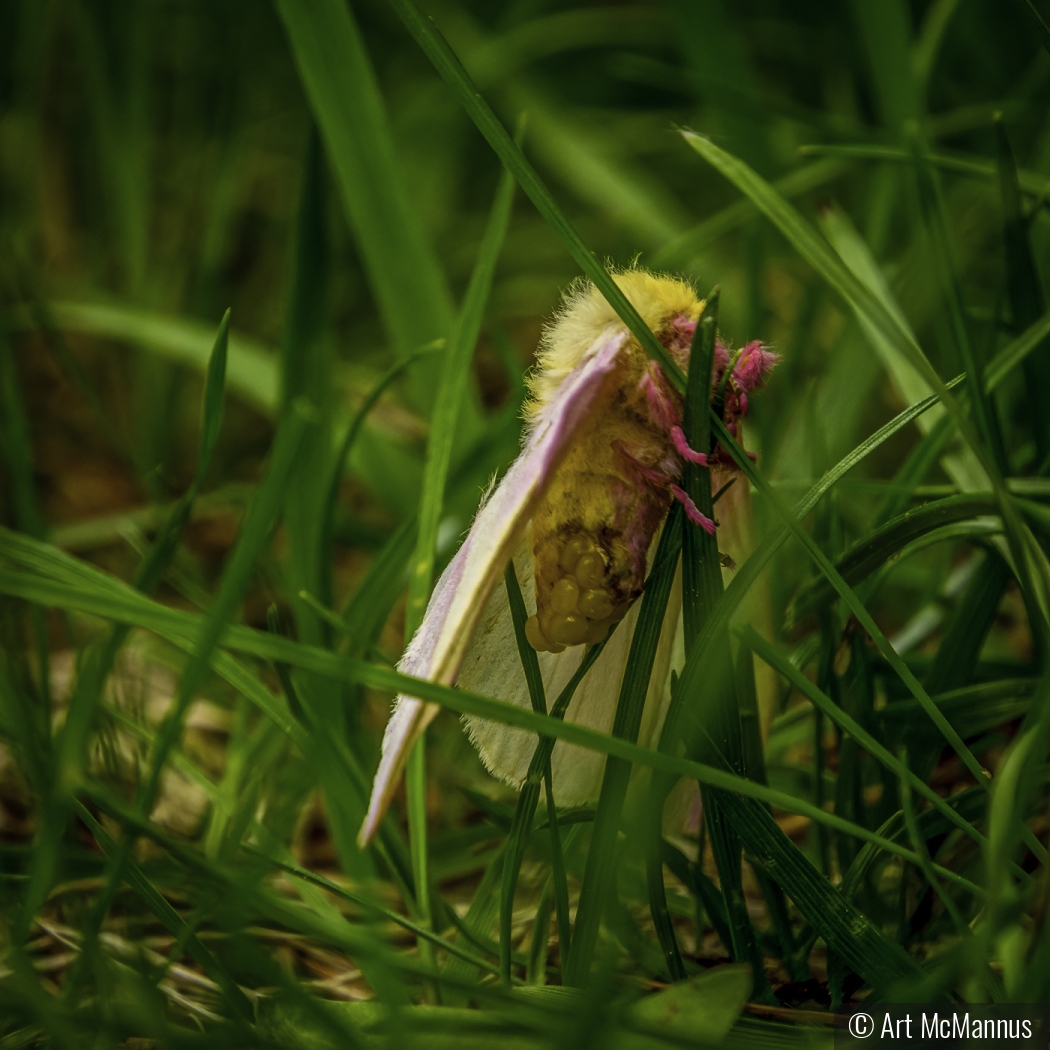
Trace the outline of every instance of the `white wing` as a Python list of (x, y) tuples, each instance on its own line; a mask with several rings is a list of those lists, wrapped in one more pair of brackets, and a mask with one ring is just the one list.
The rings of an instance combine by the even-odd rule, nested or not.
[[(408, 647), (398, 668), (404, 673), (449, 685), (456, 680), (470, 641), (490, 597), (578, 427), (605, 388), (629, 335), (622, 330), (604, 332), (565, 380), (535, 420), (523, 450), (482, 508), (459, 551), (442, 575), (428, 605), (424, 621)], [(440, 708), (405, 695), (399, 697), (385, 731), (382, 753), (368, 810), (358, 838), (362, 846), (372, 838), (404, 769), (410, 749)]]
[[(500, 582), (489, 601), (463, 661), (458, 683), (465, 689), (528, 708), (532, 706), (519, 656), (505, 583)], [(618, 627), (598, 659), (578, 687), (566, 712), (566, 720), (606, 733), (612, 730), (621, 684), (641, 604), (638, 600)], [(534, 734), (470, 715), (463, 719), (488, 771), (516, 787), (524, 780), (539, 738)], [(606, 759), (603, 754), (558, 741), (551, 757), (554, 797), (560, 806), (582, 805), (598, 797)], [(676, 633), (680, 633), (681, 579), (678, 572), (670, 597), (648, 690), (638, 742), (646, 747), (660, 728), (669, 698), (668, 684)], [(575, 646), (558, 653), (537, 653), (549, 709), (581, 663), (586, 647)], [(527, 537), (515, 557), (515, 567), (528, 613), (535, 612), (535, 590), (531, 544)], [(650, 562), (657, 545), (655, 540), (650, 551)]]

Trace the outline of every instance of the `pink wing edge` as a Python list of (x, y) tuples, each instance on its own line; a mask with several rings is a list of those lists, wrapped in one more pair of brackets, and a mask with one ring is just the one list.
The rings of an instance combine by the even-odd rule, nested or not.
[[(629, 334), (621, 330), (602, 334), (560, 386), (532, 425), (522, 450), (478, 512), (463, 545), (442, 574), (428, 604), (424, 619), (397, 666), (402, 673), (449, 685), (455, 682), (472, 633), (494, 588), (579, 426), (604, 388)], [(358, 835), (358, 846), (364, 848), (375, 835), (405, 769), (410, 750), (440, 710), (440, 705), (425, 703), (409, 695), (400, 694), (386, 727), (380, 757), (367, 812)]]

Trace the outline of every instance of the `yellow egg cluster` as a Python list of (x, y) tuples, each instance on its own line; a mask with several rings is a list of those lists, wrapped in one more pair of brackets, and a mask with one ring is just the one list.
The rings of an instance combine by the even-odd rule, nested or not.
[(526, 623), (526, 636), (531, 646), (538, 651), (562, 652), (568, 646), (599, 642), (604, 638), (611, 624), (623, 618), (629, 607), (629, 602), (616, 605), (614, 592), (606, 582), (608, 558), (597, 541), (586, 534), (578, 533), (569, 537), (562, 549), (558, 561), (558, 567), (562, 574), (553, 585), (548, 601)]

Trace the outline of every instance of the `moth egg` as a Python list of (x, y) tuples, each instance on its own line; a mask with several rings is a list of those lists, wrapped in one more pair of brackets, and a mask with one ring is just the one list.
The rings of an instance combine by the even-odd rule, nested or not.
[(604, 620), (612, 614), (614, 607), (611, 599), (605, 589), (593, 588), (583, 592), (579, 599), (578, 610), (592, 620)]
[(602, 584), (605, 574), (605, 564), (602, 555), (596, 550), (585, 554), (580, 558), (575, 567), (574, 574), (581, 589), (588, 590), (596, 588)]
[(566, 646), (579, 645), (586, 639), (589, 629), (589, 621), (583, 616), (576, 614), (569, 614), (565, 615), (556, 615), (551, 618), (549, 628), (547, 633), (552, 642)]
[(551, 592), (550, 607), (556, 614), (567, 614), (576, 611), (580, 595), (580, 589), (575, 579), (570, 576), (565, 576), (556, 582)]
[(538, 619), (534, 614), (526, 620), (525, 629), (526, 639), (532, 648), (538, 651), (546, 651), (548, 648), (548, 643), (540, 627)]
[(563, 548), (559, 561), (559, 567), (566, 573), (572, 573), (580, 559), (586, 554), (595, 551), (594, 543), (587, 536), (577, 535), (570, 538)]

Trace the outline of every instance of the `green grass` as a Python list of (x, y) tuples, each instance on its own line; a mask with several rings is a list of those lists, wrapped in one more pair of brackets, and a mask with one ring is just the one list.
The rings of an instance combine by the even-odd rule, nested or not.
[[(0, 1047), (363, 1047), (380, 1046), (830, 1046), (816, 1013), (859, 998), (1039, 1002), (1050, 1000), (1050, 930), (1046, 902), (1050, 609), (1050, 319), (1045, 281), (1050, 237), (1049, 9), (1038, 0), (689, 3), (310, 2), (50, 5), (20, 0), (0, 12), (0, 1019)], [(594, 282), (686, 399), (689, 444), (729, 452), (755, 508), (754, 550), (723, 574), (716, 541), (674, 511), (662, 533), (608, 735), (563, 719), (596, 650), (560, 695), (545, 695), (514, 570), (506, 578), (531, 707), (404, 677), (393, 665), (489, 484), (519, 452), (525, 370), (561, 290), (581, 274)], [(608, 276), (631, 262), (684, 275), (709, 299), (686, 379)], [(405, 788), (367, 849), (356, 846), (390, 699), (404, 688), (444, 710), (411, 757)], [(732, 347), (760, 338), (782, 355), (767, 389), (752, 397), (745, 454), (701, 394), (717, 331)], [(478, 715), (537, 734), (529, 775), (519, 792), (486, 774), (455, 716)], [(639, 745), (640, 716), (680, 564), (685, 648), (658, 743)], [(549, 764), (557, 740), (608, 755), (600, 797), (580, 808), (558, 805)], [(720, 514), (707, 471), (688, 468), (681, 483), (702, 512)]]

